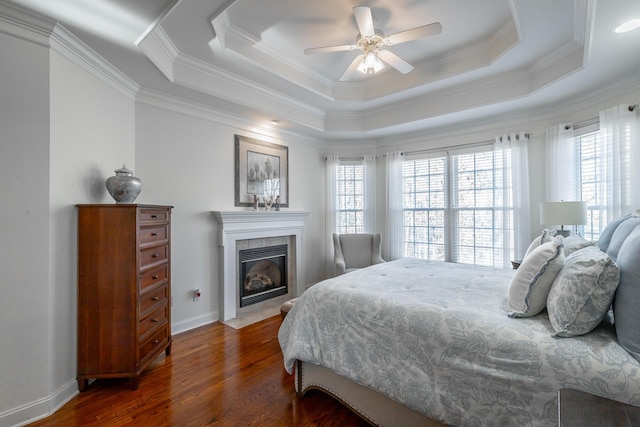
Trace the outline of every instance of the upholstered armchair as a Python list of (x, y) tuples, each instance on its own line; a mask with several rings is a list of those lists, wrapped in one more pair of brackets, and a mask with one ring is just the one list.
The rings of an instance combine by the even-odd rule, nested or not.
[(341, 234), (333, 233), (334, 251), (334, 255), (336, 275), (340, 275), (353, 270), (384, 262), (381, 256), (381, 236), (379, 233), (373, 234)]

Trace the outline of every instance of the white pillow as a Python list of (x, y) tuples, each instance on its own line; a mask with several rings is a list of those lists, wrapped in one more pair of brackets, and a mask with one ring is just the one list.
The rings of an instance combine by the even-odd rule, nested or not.
[(523, 260), (535, 249), (541, 245), (541, 244), (553, 241), (556, 234), (555, 230), (544, 229), (541, 235), (535, 238), (531, 243), (525, 253)]
[(577, 251), (587, 247), (594, 246), (595, 242), (587, 240), (580, 236), (576, 235), (572, 235), (563, 239), (563, 243), (564, 247), (563, 248), (566, 259), (573, 253)]
[(541, 312), (545, 307), (548, 294), (552, 284), (564, 264), (564, 256), (562, 239), (557, 238), (550, 242), (544, 243), (537, 247), (525, 258), (520, 266), (516, 271), (510, 283), (508, 293), (509, 317), (531, 317)]
[(585, 334), (591, 331), (602, 321), (612, 302), (619, 283), (619, 269), (615, 262), (605, 253), (601, 251), (595, 246), (590, 246), (575, 252), (566, 258), (564, 266), (557, 276), (549, 292), (547, 300), (547, 308), (551, 325), (554, 330), (553, 336), (564, 337), (571, 337)]

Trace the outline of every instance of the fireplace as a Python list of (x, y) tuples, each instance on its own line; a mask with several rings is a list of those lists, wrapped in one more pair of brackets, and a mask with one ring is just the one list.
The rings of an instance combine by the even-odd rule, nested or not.
[(288, 294), (287, 253), (287, 244), (239, 250), (239, 306), (243, 307), (283, 295)]
[(259, 247), (264, 247), (287, 244), (288, 255), (287, 276), (288, 294), (263, 302), (268, 305), (281, 299), (300, 296), (305, 289), (304, 250), (304, 221), (310, 212), (282, 210), (284, 211), (213, 211), (219, 226), (218, 243), (222, 250), (221, 265), (222, 293), (221, 298), (220, 315), (221, 321), (227, 321), (256, 310), (264, 303), (259, 303), (248, 306), (240, 307), (239, 282), (239, 251)]

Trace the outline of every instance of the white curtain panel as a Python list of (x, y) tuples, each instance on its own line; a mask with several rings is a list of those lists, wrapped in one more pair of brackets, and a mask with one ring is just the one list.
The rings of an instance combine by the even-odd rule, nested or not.
[(383, 238), (383, 258), (388, 261), (402, 258), (404, 256), (403, 245), (404, 240), (403, 233), (403, 217), (402, 194), (402, 152), (386, 153), (386, 199), (387, 203), (386, 216), (386, 229)]
[(638, 170), (638, 141), (635, 111), (629, 111), (628, 105), (621, 105), (601, 111), (599, 115), (601, 136), (604, 147), (603, 152), (607, 160), (601, 163), (599, 174), (604, 178), (599, 189), (600, 193), (606, 195), (605, 206), (601, 206), (600, 218), (603, 223), (599, 225), (601, 230), (611, 220), (640, 208), (639, 185), (640, 172)]
[(363, 160), (364, 172), (364, 225), (365, 233), (376, 233), (376, 159), (375, 155), (365, 155)]
[(576, 158), (576, 152), (574, 144), (574, 136), (573, 127), (563, 124), (551, 127), (546, 130), (546, 162), (547, 166), (546, 193), (546, 201), (552, 202), (577, 200), (576, 167), (577, 163)]
[(328, 155), (326, 161), (326, 226), (327, 234), (326, 239), (326, 244), (328, 256), (327, 261), (327, 271), (330, 277), (335, 276), (334, 251), (332, 234), (336, 232), (336, 219), (337, 211), (336, 200), (337, 188), (336, 179), (337, 167), (339, 163), (339, 157), (335, 155)]
[[(504, 267), (509, 267), (511, 258), (510, 248), (513, 248), (515, 259), (522, 259), (531, 239), (530, 198), (528, 147), (529, 137), (526, 133), (522, 132), (518, 134), (503, 135), (495, 138), (495, 146), (496, 154), (502, 155), (506, 162), (510, 157), (511, 173), (503, 176), (504, 184), (503, 188), (511, 188), (511, 194), (505, 194), (504, 200), (508, 200), (508, 196), (511, 196), (513, 205), (512, 218), (508, 219), (509, 210), (505, 209), (503, 213), (503, 229)], [(510, 228), (511, 221), (513, 225), (513, 235), (511, 235)]]

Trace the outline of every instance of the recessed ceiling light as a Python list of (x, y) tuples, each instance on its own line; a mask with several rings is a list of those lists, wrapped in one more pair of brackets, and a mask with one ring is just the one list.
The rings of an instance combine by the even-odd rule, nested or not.
[(640, 27), (640, 19), (633, 19), (623, 23), (614, 29), (613, 33), (623, 33), (631, 31), (636, 29)]

